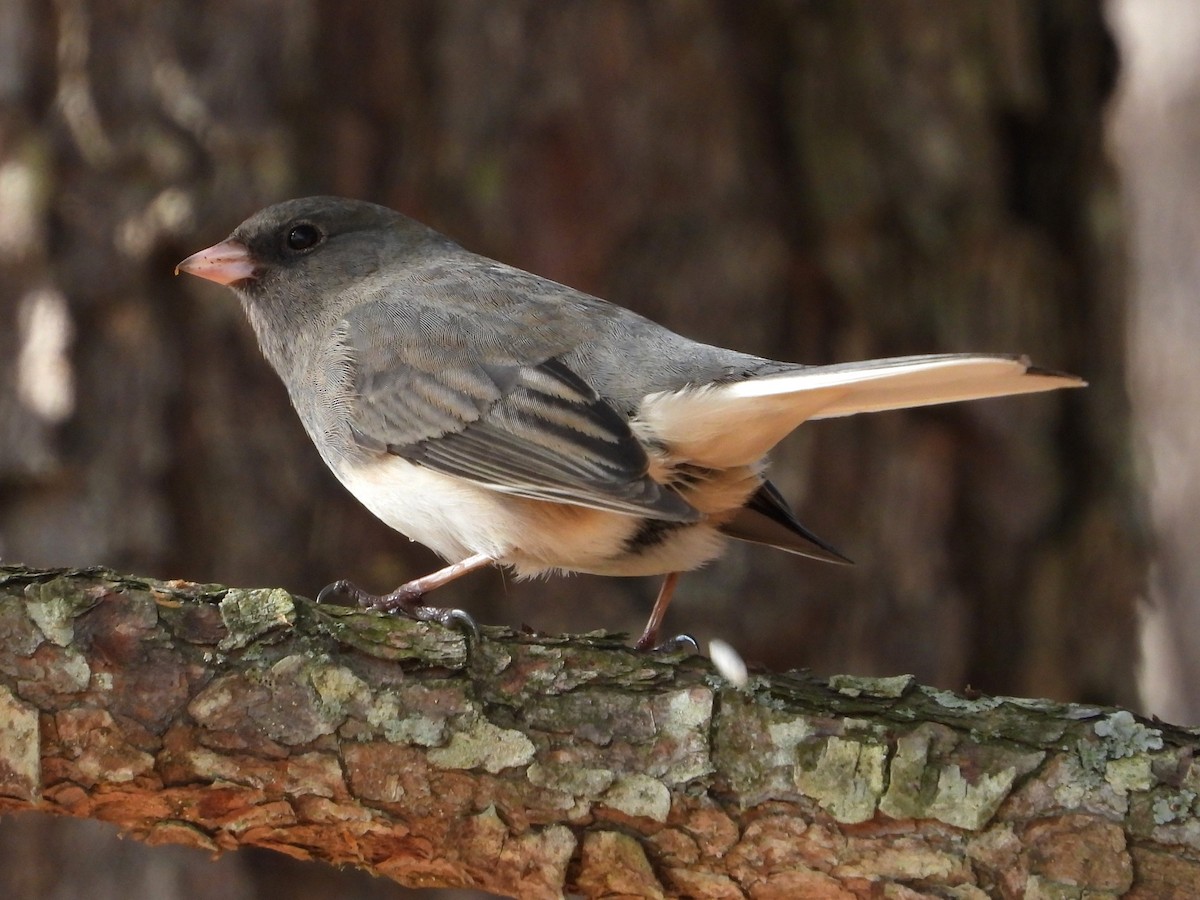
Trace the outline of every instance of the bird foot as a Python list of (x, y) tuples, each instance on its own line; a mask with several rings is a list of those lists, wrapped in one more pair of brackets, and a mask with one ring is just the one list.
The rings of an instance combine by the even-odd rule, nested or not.
[(433, 622), (448, 628), (455, 628), (468, 632), (477, 642), (480, 636), (479, 627), (471, 615), (462, 609), (429, 606), (423, 602), (424, 592), (420, 586), (410, 582), (389, 593), (380, 595), (371, 594), (347, 580), (339, 580), (323, 588), (317, 596), (317, 603), (327, 602), (339, 595), (353, 600), (359, 607), (400, 615), (419, 622)]
[(636, 650), (653, 653), (671, 653), (682, 652), (691, 655), (699, 655), (700, 651), (697, 640), (689, 634), (679, 634), (660, 642), (656, 641), (657, 635), (648, 641), (644, 635), (635, 645)]

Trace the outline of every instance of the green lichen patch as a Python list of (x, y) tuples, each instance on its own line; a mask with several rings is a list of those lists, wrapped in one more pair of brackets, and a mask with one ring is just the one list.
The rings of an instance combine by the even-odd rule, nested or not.
[(565, 793), (577, 797), (594, 797), (607, 789), (614, 783), (616, 776), (611, 770), (580, 765), (576, 759), (533, 762), (528, 768), (527, 775), (530, 782), (536, 786)]
[(388, 692), (379, 696), (368, 711), (366, 720), (380, 736), (391, 743), (406, 744), (429, 747), (441, 746), (445, 741), (447, 733), (447, 723), (445, 718), (436, 718), (422, 714), (401, 715), (396, 696), (392, 693)]
[(975, 734), (984, 738), (999, 738), (1023, 744), (1046, 747), (1060, 743), (1067, 729), (1063, 713), (1068, 707), (1051, 701), (989, 696), (967, 697), (922, 685), (905, 697), (906, 709), (915, 721), (934, 721), (957, 728), (970, 727)]
[[(440, 746), (445, 743), (454, 723), (459, 720), (468, 721), (478, 715), (477, 707), (464, 693), (462, 685), (446, 679), (418, 680), (414, 679), (376, 692), (367, 704), (363, 713), (372, 736), (382, 736), (392, 742), (430, 747)], [(352, 722), (349, 729), (357, 733), (362, 726), (362, 722)]]
[(219, 649), (226, 652), (244, 647), (272, 630), (291, 627), (295, 623), (296, 611), (291, 595), (281, 588), (248, 590), (230, 589), (219, 603), (219, 610), (228, 634), (220, 642)]
[(468, 637), (455, 629), (364, 609), (327, 604), (318, 604), (303, 598), (295, 598), (299, 614), (314, 624), (319, 631), (372, 657), (400, 662), (417, 661), (426, 666), (457, 670), (465, 668), (468, 662)]
[(112, 673), (104, 673), (106, 677), (93, 684), (91, 667), (86, 656), (74, 647), (66, 647), (54, 656), (53, 671), (48, 672), (43, 686), (51, 686), (58, 691), (84, 691), (90, 686), (103, 690), (111, 690)]
[(980, 829), (990, 820), (1009, 793), (1016, 778), (1017, 770), (1011, 767), (992, 773), (984, 773), (969, 782), (958, 765), (945, 766), (939, 773), (937, 788), (934, 798), (928, 809), (928, 816), (951, 825), (972, 830)]
[(937, 793), (937, 767), (927, 765), (931, 756), (940, 757), (953, 748), (957, 741), (955, 734), (945, 726), (924, 724), (899, 737), (889, 767), (888, 787), (878, 806), (884, 814), (896, 819), (916, 819), (928, 817), (928, 810), (933, 803)]
[(326, 665), (315, 665), (310, 673), (309, 678), (318, 697), (326, 718), (333, 721), (340, 721), (350, 715), (363, 715), (371, 702), (371, 692), (368, 684), (344, 666), (330, 664)]
[(194, 696), (187, 706), (188, 714), (202, 727), (217, 732), (231, 732), (252, 745), (261, 746), (264, 739), (289, 746), (304, 745), (336, 731), (352, 711), (361, 711), (355, 704), (357, 693), (354, 675), (329, 664), (327, 660), (303, 652), (283, 657), (265, 670), (252, 670), (214, 679)]
[(957, 734), (945, 726), (926, 724), (898, 738), (889, 771), (888, 788), (880, 803), (880, 811), (893, 818), (933, 818), (962, 828), (979, 829), (986, 824), (1009, 794), (1018, 777), (1034, 770), (1045, 758), (1042, 752), (999, 746), (984, 746), (962, 741)]
[(25, 604), (11, 603), (0, 603), (0, 640), (8, 652), (20, 657), (27, 657), (33, 654), (44, 639), (44, 635), (32, 619)]
[(559, 638), (517, 636), (496, 629), (495, 639), (487, 641), (480, 647), (474, 661), (475, 671), (486, 672), (488, 677), (480, 687), (484, 690), (483, 701), (524, 709), (548, 695), (565, 695), (587, 684), (597, 691), (614, 685), (623, 690), (672, 682), (689, 663), (680, 660), (680, 654), (647, 654), (634, 651), (613, 636), (603, 632)]
[(887, 677), (869, 677), (846, 675), (836, 675), (829, 678), (829, 687), (841, 694), (851, 697), (865, 696), (886, 699), (897, 699), (903, 697), (916, 683), (913, 675), (902, 675)]
[(329, 680), (324, 677), (330, 667), (327, 662), (304, 653), (288, 655), (275, 663), (261, 676), (261, 686), (267, 689), (267, 696), (258, 702), (251, 704), (248, 710), (251, 719), (260, 726), (268, 737), (283, 744), (294, 746), (308, 743), (324, 735), (332, 734), (346, 717), (346, 712), (342, 704), (332, 701), (333, 695), (322, 696), (314, 684), (314, 677), (327, 688)]
[(26, 612), (47, 640), (61, 647), (67, 647), (74, 638), (74, 622), (77, 616), (94, 606), (99, 601), (99, 596), (89, 591), (81, 593), (68, 579), (56, 578), (47, 582), (30, 584), (25, 587)]
[(1004, 816), (1011, 819), (1035, 817), (1042, 810), (1049, 808), (1083, 811), (1116, 820), (1124, 816), (1129, 806), (1127, 797), (1119, 794), (1104, 780), (1102, 768), (1100, 772), (1086, 768), (1075, 753), (1061, 752), (1050, 756), (1034, 777), (1023, 781), (1006, 803), (1004, 809)]
[(659, 776), (669, 785), (682, 784), (709, 774), (713, 769), (709, 739), (709, 730), (712, 718), (714, 698), (712, 691), (703, 687), (694, 687), (656, 698), (649, 706), (659, 727), (656, 758), (648, 773)]
[(720, 713), (713, 742), (715, 765), (728, 781), (730, 788), (738, 794), (743, 809), (773, 799), (795, 800), (799, 795), (794, 778), (798, 746), (816, 740), (819, 734), (827, 733), (835, 727), (830, 721), (779, 709), (773, 698), (747, 695), (740, 691), (726, 690), (721, 693)]
[(1104, 780), (1119, 794), (1127, 794), (1132, 792), (1149, 790), (1157, 782), (1152, 770), (1152, 759), (1148, 754), (1109, 760), (1105, 768)]
[(920, 691), (944, 710), (966, 713), (976, 715), (999, 708), (1003, 703), (1002, 698), (991, 696), (969, 698), (949, 691), (923, 686)]
[(615, 690), (594, 689), (557, 696), (547, 695), (531, 699), (522, 709), (522, 717), (529, 726), (538, 730), (571, 735), (573, 739), (597, 746), (606, 746), (616, 737), (631, 744), (644, 745), (653, 742), (659, 730), (653, 710), (643, 696)]
[(480, 768), (492, 774), (497, 774), (507, 768), (527, 765), (533, 761), (535, 748), (529, 738), (519, 731), (501, 728), (481, 718), (468, 730), (454, 733), (446, 746), (432, 749), (428, 754), (428, 760), (432, 765), (445, 769), (469, 769)]
[(797, 760), (793, 775), (794, 784), (801, 793), (814, 799), (837, 820), (844, 823), (865, 822), (873, 817), (884, 788), (884, 774), (888, 753), (887, 746), (876, 743), (831, 736), (799, 744), (797, 751)]

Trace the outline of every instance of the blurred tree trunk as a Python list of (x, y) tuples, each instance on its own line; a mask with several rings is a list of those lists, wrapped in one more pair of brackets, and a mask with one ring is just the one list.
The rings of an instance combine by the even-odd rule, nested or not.
[(1155, 549), (1142, 632), (1142, 690), (1147, 710), (1187, 723), (1200, 723), (1200, 653), (1200, 560), (1196, 549), (1200, 540), (1199, 417), (1200, 339), (1200, 154), (1200, 21), (1193, 6), (1177, 1), (1148, 4), (1120, 0), (1111, 5), (1128, 72), (1112, 112), (1112, 140), (1123, 178), (1123, 192), (1132, 232), (1129, 329), (1130, 393), (1134, 411), (1133, 427), (1145, 480), (1147, 511)]
[[(1088, 391), (813, 425), (780, 449), (772, 474), (810, 526), (860, 562), (851, 572), (743, 546), (683, 583), (668, 627), (726, 639), (770, 666), (914, 674), (927, 683), (1071, 699), (1132, 703), (1132, 600), (1141, 580), (1141, 554), (1130, 523), (1122, 371), (1119, 231), (1111, 179), (1101, 154), (1101, 116), (1115, 65), (1099, 6), (1085, 0), (960, 2), (502, 2), (233, 0), (220, 4), (103, 0), (0, 0), (0, 555), (37, 565), (98, 563), (170, 577), (284, 586), (309, 595), (341, 575), (382, 590), (435, 564), (431, 556), (370, 519), (321, 467), (229, 295), (169, 278), (175, 260), (219, 238), (262, 204), (310, 192), (348, 193), (399, 207), (480, 251), (623, 303), (691, 336), (767, 355), (815, 363), (900, 353), (965, 350), (1017, 351), (1091, 379)], [(555, 630), (640, 626), (654, 589), (648, 581), (586, 578), (516, 586), (495, 574), (456, 584), (450, 599), (488, 620)], [(33, 855), (8, 823), (0, 840), (0, 884)], [(236, 856), (223, 862), (249, 893), (256, 888)]]

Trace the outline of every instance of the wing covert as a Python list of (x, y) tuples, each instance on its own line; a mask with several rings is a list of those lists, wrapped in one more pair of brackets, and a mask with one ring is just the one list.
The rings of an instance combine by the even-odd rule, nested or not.
[[(361, 307), (344, 320), (341, 339), (348, 359), (348, 411), (352, 433), (361, 444), (500, 492), (674, 521), (694, 521), (699, 514), (674, 491), (648, 478), (649, 458), (626, 420), (546, 346), (543, 359), (529, 352), (528, 341), (508, 346), (477, 340), (440, 310), (422, 321), (421, 311), (386, 309), (392, 320), (386, 330), (365, 327), (383, 311), (367, 316)], [(474, 333), (497, 333), (476, 327)], [(454, 338), (439, 339), (444, 330)]]

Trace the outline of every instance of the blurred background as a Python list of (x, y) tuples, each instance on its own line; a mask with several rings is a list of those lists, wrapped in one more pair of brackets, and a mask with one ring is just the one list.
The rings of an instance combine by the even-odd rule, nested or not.
[[(436, 567), (435, 557), (375, 521), (333, 480), (306, 439), (231, 293), (196, 279), (173, 279), (175, 262), (223, 237), (257, 208), (293, 196), (330, 192), (384, 203), (425, 221), (475, 250), (621, 303), (695, 338), (781, 359), (818, 363), (922, 352), (1012, 351), (1089, 379), (1088, 390), (808, 424), (779, 449), (771, 475), (810, 527), (859, 563), (846, 570), (742, 545), (682, 582), (667, 628), (730, 641), (750, 660), (776, 669), (914, 675), (948, 688), (1128, 705), (1185, 724), (1197, 724), (1200, 563), (1200, 353), (1200, 20), (1193, 0), (993, 0), (987, 1), (635, 0), (355, 0), (0, 0), (0, 559), (34, 565), (104, 565), (139, 574), (248, 586), (279, 585), (310, 596), (339, 576), (381, 591)], [(0, 822), (0, 895), (7, 897), (402, 897), (401, 887), (261, 854), (237, 853), (220, 860), (120, 842), (104, 827), (21, 816)], [(557, 631), (641, 628), (658, 584), (651, 579), (572, 578), (522, 584), (495, 573), (466, 577), (437, 596), (486, 622)]]

